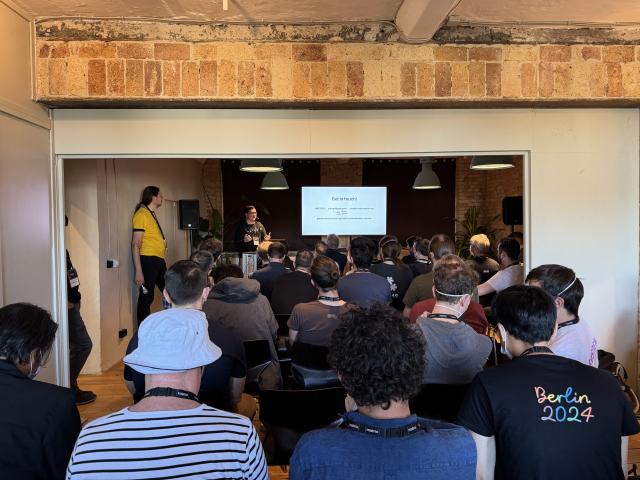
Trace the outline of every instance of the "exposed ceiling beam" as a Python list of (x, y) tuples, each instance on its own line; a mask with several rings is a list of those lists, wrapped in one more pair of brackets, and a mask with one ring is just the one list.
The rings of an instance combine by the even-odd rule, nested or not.
[(395, 23), (404, 41), (412, 43), (426, 42), (431, 40), (434, 35), (446, 21), (450, 13), (458, 4), (462, 0), (405, 0), (400, 7), (396, 16)]

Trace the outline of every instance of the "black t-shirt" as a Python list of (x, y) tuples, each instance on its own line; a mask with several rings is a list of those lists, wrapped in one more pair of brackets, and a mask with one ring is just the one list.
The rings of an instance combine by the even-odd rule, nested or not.
[(640, 428), (629, 403), (615, 379), (609, 372), (584, 365), (576, 361), (553, 355), (529, 355), (478, 374), (472, 384), (459, 413), (458, 423), (483, 436), (495, 436), (496, 446), (495, 479), (571, 479), (575, 478), (622, 479), (621, 454), (621, 437), (638, 433)]
[(327, 249), (326, 256), (334, 260), (338, 265), (341, 273), (343, 272), (347, 262), (347, 256), (335, 249)]
[(390, 264), (382, 262), (370, 267), (370, 271), (384, 278), (388, 281), (391, 292), (391, 306), (399, 310), (405, 309), (402, 300), (413, 278), (413, 274), (408, 266), (404, 264)]
[[(237, 248), (240, 253), (247, 252), (255, 252), (258, 244), (263, 241), (266, 235), (266, 229), (260, 222), (256, 221), (255, 224), (250, 225), (245, 222), (247, 221), (240, 221), (236, 229), (234, 237), (234, 242)], [(249, 242), (244, 242), (244, 235), (246, 234), (252, 236), (253, 240)]]
[[(222, 351), (222, 355), (219, 359), (205, 367), (198, 396), (202, 402), (214, 407), (227, 410), (231, 407), (229, 387), (230, 378), (242, 378), (246, 376), (246, 361), (244, 347), (239, 337), (220, 325), (209, 323), (209, 332), (210, 338)], [(124, 376), (125, 380), (134, 381), (136, 397), (145, 393), (145, 375), (125, 365)], [(138, 333), (135, 332), (127, 348), (127, 354), (138, 348)]]
[(428, 273), (432, 271), (432, 263), (429, 261), (420, 259), (422, 260), (416, 260), (408, 265), (412, 272), (414, 278), (420, 275)]
[(274, 280), (272, 287), (271, 297), (270, 301), (273, 312), (277, 315), (290, 315), (295, 305), (312, 301), (316, 299), (318, 295), (318, 290), (312, 285), (310, 275), (301, 271), (293, 271), (295, 272), (285, 273)]

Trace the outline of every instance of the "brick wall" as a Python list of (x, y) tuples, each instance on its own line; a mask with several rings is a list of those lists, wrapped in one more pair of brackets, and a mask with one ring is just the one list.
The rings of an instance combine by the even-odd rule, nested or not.
[(320, 162), (320, 186), (362, 186), (363, 163), (362, 159), (348, 158), (350, 159), (322, 159)]
[[(471, 157), (459, 157), (456, 162), (456, 205), (455, 212), (457, 219), (463, 219), (466, 211), (473, 206), (478, 206), (481, 210), (480, 220), (485, 224), (489, 224), (496, 232), (496, 242), (511, 232), (511, 227), (502, 224), (502, 199), (506, 196), (516, 196), (523, 195), (523, 157), (514, 157), (515, 167), (510, 169), (490, 171), (470, 170)], [(515, 230), (522, 231), (523, 226), (516, 226)], [(496, 216), (500, 217), (496, 220), (492, 221)]]
[(206, 212), (206, 217), (209, 218), (211, 214), (211, 210), (212, 206), (220, 212), (221, 216), (224, 216), (223, 205), (223, 187), (221, 165), (221, 159), (206, 159), (203, 165), (202, 176), (202, 183), (206, 198), (209, 200), (201, 211), (204, 213)]
[(37, 99), (45, 104), (60, 105), (104, 102), (120, 105), (145, 105), (226, 103), (316, 103), (341, 104), (366, 102), (400, 104), (441, 104), (447, 102), (478, 104), (506, 103), (589, 102), (607, 101), (611, 104), (637, 103), (640, 96), (640, 47), (631, 45), (412, 45), (397, 43), (316, 43), (157, 41), (71, 41), (51, 40), (41, 31), (36, 43)]

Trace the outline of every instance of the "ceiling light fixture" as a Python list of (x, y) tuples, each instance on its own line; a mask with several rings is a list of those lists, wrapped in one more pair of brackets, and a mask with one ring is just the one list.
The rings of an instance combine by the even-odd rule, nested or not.
[(474, 156), (471, 161), (470, 168), (476, 170), (495, 170), (513, 168), (515, 165), (512, 156), (508, 155), (488, 155), (484, 156)]
[(264, 177), (260, 188), (263, 190), (288, 190), (289, 188), (286, 178), (282, 172), (268, 172)]
[(433, 160), (429, 158), (424, 158), (420, 160), (422, 167), (421, 171), (416, 177), (413, 185), (413, 189), (437, 189), (441, 188), (440, 180), (437, 175), (432, 168)]
[(278, 159), (245, 159), (241, 161), (240, 168), (241, 171), (250, 172), (256, 172), (260, 173), (282, 171), (282, 161)]

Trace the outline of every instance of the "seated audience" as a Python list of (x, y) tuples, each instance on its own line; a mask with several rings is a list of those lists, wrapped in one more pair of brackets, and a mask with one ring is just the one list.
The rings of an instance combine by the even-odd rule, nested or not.
[(597, 341), (591, 329), (586, 321), (578, 316), (578, 310), (584, 294), (583, 284), (572, 269), (557, 264), (550, 264), (540, 266), (530, 271), (526, 279), (528, 285), (540, 287), (553, 297), (557, 311), (557, 331), (548, 344), (550, 349), (557, 355), (573, 359), (590, 366), (598, 367), (598, 350)]
[(409, 399), (420, 391), (422, 372), (424, 368), (424, 342), (420, 335), (404, 321), (396, 310), (387, 306), (378, 305), (369, 310), (357, 308), (347, 313), (331, 338), (329, 360), (335, 368), (348, 395), (345, 401), (346, 412), (339, 427), (319, 430), (305, 434), (297, 444), (290, 463), (290, 480), (396, 478), (405, 480), (422, 479), (473, 479), (476, 460), (473, 442), (465, 429), (445, 422), (420, 418), (410, 412)]
[(519, 261), (521, 263), (523, 263), (524, 243), (524, 241), (523, 232), (517, 231), (515, 231), (508, 235), (509, 238), (513, 238), (517, 240), (520, 246), (520, 250)]
[[(433, 271), (418, 276), (413, 279), (403, 298), (403, 302), (405, 305), (403, 315), (408, 318), (413, 305), (419, 301), (428, 299), (433, 297)], [(455, 253), (455, 246), (453, 242), (447, 235), (441, 234), (436, 234), (429, 240), (429, 258), (434, 265), (438, 260), (446, 255)]]
[(295, 260), (295, 271), (286, 273), (275, 279), (272, 290), (271, 301), (271, 305), (273, 312), (277, 315), (290, 315), (294, 306), (300, 303), (308, 302), (316, 299), (318, 293), (311, 281), (311, 277), (309, 272), (314, 256), (312, 252), (308, 250), (302, 250), (297, 253)]
[(476, 272), (479, 276), (479, 283), (483, 283), (490, 279), (495, 273), (499, 271), (500, 267), (497, 261), (489, 257), (490, 251), (490, 239), (484, 234), (478, 234), (472, 236), (470, 240), (470, 245), (469, 249), (471, 257), (467, 262)]
[(405, 308), (402, 299), (413, 278), (413, 274), (408, 266), (400, 261), (399, 257), (401, 250), (401, 246), (396, 237), (391, 235), (386, 235), (379, 241), (378, 248), (380, 263), (371, 266), (370, 271), (386, 279), (389, 284), (391, 295), (391, 306), (401, 311)]
[(314, 252), (316, 256), (325, 256), (327, 252), (328, 248), (327, 243), (321, 240), (319, 240), (315, 242)]
[(407, 237), (406, 242), (406, 246), (409, 253), (402, 257), (401, 261), (406, 264), (409, 265), (415, 262), (415, 242), (420, 238), (412, 234), (412, 236)]
[(316, 288), (316, 300), (306, 303), (300, 303), (294, 307), (287, 324), (289, 328), (289, 339), (291, 344), (297, 341), (308, 344), (322, 346), (328, 346), (332, 333), (339, 323), (341, 315), (351, 307), (345, 301), (340, 299), (337, 288), (337, 284), (340, 278), (337, 263), (327, 257), (316, 257), (313, 261), (311, 268), (311, 279)]
[[(68, 468), (68, 479), (198, 478), (266, 478), (268, 473), (263, 451), (257, 434), (250, 420), (245, 417), (213, 408), (201, 403), (197, 395), (200, 390), (202, 367), (213, 363), (221, 356), (221, 350), (209, 338), (207, 321), (202, 311), (195, 308), (174, 308), (151, 314), (139, 328), (139, 347), (124, 357), (124, 363), (145, 376), (146, 391), (143, 399), (134, 405), (98, 419), (85, 426), (76, 443)], [(193, 281), (198, 284), (199, 294), (187, 302), (196, 306), (204, 300), (207, 289), (204, 275), (194, 275)]]
[[(243, 345), (239, 337), (221, 325), (210, 322), (208, 329), (210, 337), (222, 351), (222, 356), (213, 363), (205, 365), (198, 395), (203, 402), (215, 407), (227, 410), (236, 410), (244, 388), (246, 373), (246, 363)], [(179, 261), (169, 268), (165, 276), (165, 298), (173, 309), (191, 309), (202, 310), (202, 303), (210, 291), (201, 287), (202, 274), (212, 267), (213, 257), (207, 251), (198, 251), (199, 255), (191, 255), (200, 259), (208, 257), (208, 263), (200, 264), (194, 261)], [(126, 365), (124, 371), (125, 382), (136, 400), (142, 397), (145, 391), (145, 375)], [(138, 332), (135, 332), (127, 348), (127, 355), (139, 347)], [(197, 298), (196, 302), (192, 302), (192, 298)]]
[(210, 252), (206, 250), (195, 250), (191, 255), (189, 259), (198, 265), (207, 275), (207, 283), (210, 288), (213, 284), (212, 275), (212, 270), (215, 265), (216, 260), (214, 256)]
[(267, 266), (269, 263), (268, 249), (272, 242), (270, 241), (263, 241), (259, 243), (256, 249), (257, 261), (257, 269), (261, 269)]
[(285, 245), (279, 242), (272, 242), (269, 246), (267, 251), (269, 263), (263, 268), (253, 273), (251, 277), (259, 282), (260, 286), (260, 292), (268, 299), (270, 299), (274, 282), (276, 278), (290, 271), (284, 266), (283, 262), (287, 252)]
[[(467, 309), (460, 318), (462, 322), (464, 322), (480, 334), (487, 334), (488, 321), (484, 310), (481, 304), (472, 300)], [(418, 302), (412, 307), (409, 319), (410, 323), (416, 323), (417, 319), (422, 316), (426, 316), (432, 312), (436, 302), (435, 298), (429, 299)]]
[(500, 241), (498, 248), (498, 258), (501, 269), (488, 280), (478, 286), (478, 295), (481, 296), (495, 292), (499, 292), (511, 286), (524, 284), (524, 270), (523, 265), (518, 260), (520, 253), (520, 245), (516, 239), (507, 237)]
[(421, 238), (417, 237), (413, 244), (413, 253), (414, 261), (408, 264), (412, 272), (414, 278), (420, 275), (428, 273), (432, 271), (432, 263), (429, 257), (430, 244), (430, 240), (426, 238)]
[(463, 384), (470, 383), (478, 372), (482, 371), (492, 349), (492, 341), (486, 336), (478, 333), (461, 318), (469, 306), (476, 283), (476, 275), (464, 261), (455, 255), (447, 255), (436, 263), (433, 271), (435, 304), (431, 312), (418, 318), (416, 323), (426, 339), (426, 368), (423, 379), (424, 384)]
[(332, 259), (337, 262), (338, 266), (341, 273), (344, 271), (347, 263), (347, 256), (338, 250), (339, 248), (339, 237), (334, 234), (329, 234), (326, 241), (327, 245), (327, 249), (326, 256)]
[(4, 479), (63, 479), (74, 444), (80, 430), (80, 419), (76, 405), (76, 391), (47, 383), (33, 380), (48, 360), (58, 327), (48, 312), (34, 305), (23, 303), (15, 303), (0, 308), (0, 389), (2, 393), (0, 417), (0, 468)]
[(272, 363), (262, 375), (262, 387), (267, 388), (279, 388), (282, 382), (277, 352), (274, 342), (277, 334), (278, 325), (267, 298), (260, 293), (260, 285), (256, 280), (244, 278), (241, 269), (235, 265), (220, 265), (213, 270), (213, 278), (214, 284), (203, 307), (206, 317), (211, 324), (223, 326), (244, 341), (265, 339), (269, 341)]
[(349, 259), (355, 266), (356, 270), (341, 278), (338, 283), (338, 290), (340, 298), (349, 303), (358, 304), (362, 306), (369, 306), (375, 303), (382, 303), (389, 304), (391, 300), (391, 292), (388, 282), (383, 278), (369, 271), (377, 248), (376, 244), (372, 239), (365, 237), (355, 237), (350, 241)]
[(529, 286), (513, 286), (497, 294), (492, 307), (502, 339), (502, 349), (512, 361), (479, 373), (470, 388), (459, 414), (459, 423), (470, 430), (478, 448), (477, 478), (518, 479), (558, 479), (562, 478), (623, 479), (626, 468), (627, 437), (640, 431), (636, 418), (615, 377), (606, 371), (586, 366), (574, 360), (554, 355), (548, 345), (556, 327), (556, 306), (551, 296), (540, 288)]
[(218, 260), (223, 251), (223, 243), (218, 239), (214, 237), (210, 237), (201, 241), (198, 246), (198, 251), (205, 251), (210, 252), (214, 259), (214, 265)]

